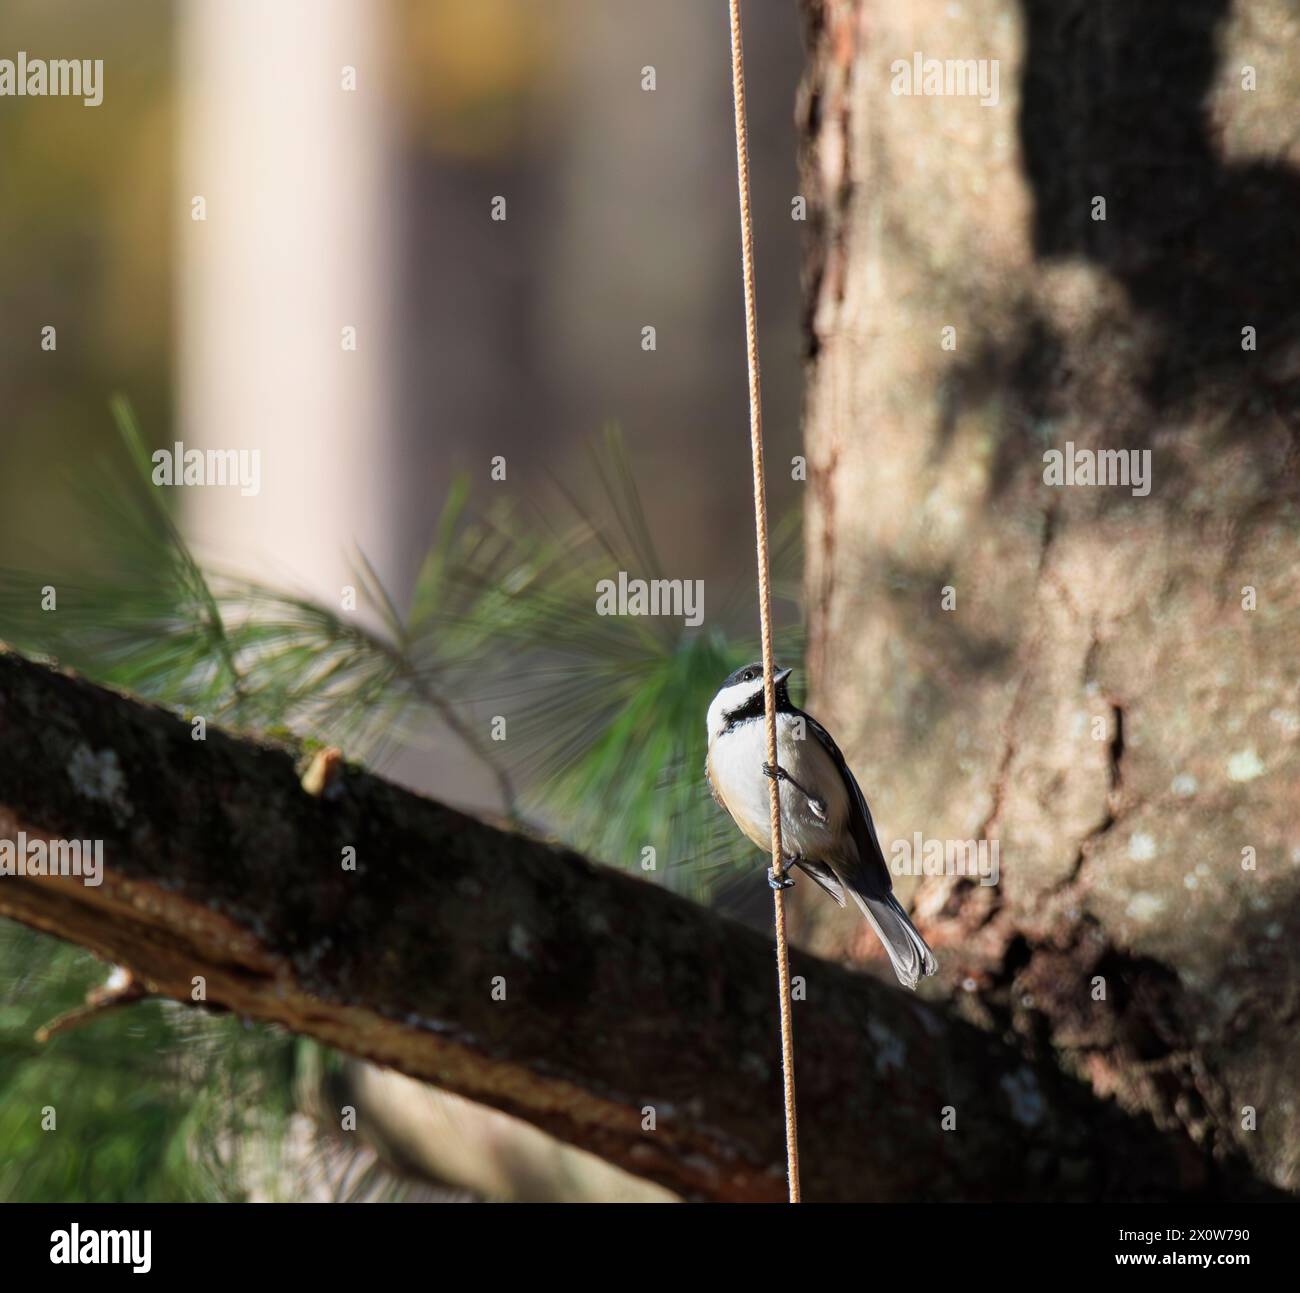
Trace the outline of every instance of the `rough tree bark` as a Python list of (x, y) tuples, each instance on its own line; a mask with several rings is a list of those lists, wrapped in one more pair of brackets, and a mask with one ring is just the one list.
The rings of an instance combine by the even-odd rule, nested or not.
[[(1300, 715), (1298, 529), (1300, 350), (1297, 134), (1300, 58), (1294, 15), (1278, 0), (1192, 0), (1162, 7), (1116, 2), (816, 0), (806, 5), (811, 60), (801, 99), (805, 187), (814, 215), (807, 265), (809, 503), (806, 528), (813, 710), (832, 712), (877, 811), (883, 839), (998, 840), (1002, 879), (993, 887), (936, 875), (918, 883), (915, 908), (943, 963), (939, 992), (969, 1019), (1016, 1036), (1021, 1046), (1217, 1153), (1243, 1152), (1277, 1186), (1300, 1186)], [(892, 62), (924, 57), (999, 59), (999, 102), (891, 93)], [(1151, 491), (1045, 484), (1044, 450), (1075, 447), (1151, 450)], [(860, 926), (808, 902), (798, 928), (808, 947), (852, 963), (876, 954)]]
[[(0, 838), (102, 840), (105, 872), (98, 887), (70, 879), (0, 874), (0, 913), (75, 942), (130, 970), (145, 992), (191, 1003), (196, 975), (204, 980), (207, 1004), (287, 1027), (513, 1114), (691, 1198), (758, 1200), (783, 1198), (779, 1068), (769, 940), (666, 891), (547, 844), (500, 830), (348, 768), (319, 796), (305, 790), (290, 753), (209, 730), (203, 742), (177, 717), (0, 651)], [(979, 1029), (869, 978), (799, 955), (792, 968), (806, 986), (797, 1014), (805, 1190), (810, 1199), (1189, 1197), (1250, 1188), (1235, 1165), (1213, 1164), (1182, 1137), (1168, 1137)], [(956, 1131), (940, 1129), (944, 1106), (956, 1110)], [(356, 870), (343, 869), (344, 848), (356, 849)]]

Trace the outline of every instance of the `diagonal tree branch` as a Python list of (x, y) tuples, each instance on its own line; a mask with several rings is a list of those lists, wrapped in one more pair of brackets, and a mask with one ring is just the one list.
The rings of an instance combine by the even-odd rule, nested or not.
[[(0, 838), (102, 840), (104, 868), (98, 887), (72, 877), (0, 876), (0, 913), (79, 944), (130, 971), (146, 992), (189, 1002), (201, 978), (208, 1004), (272, 1022), (509, 1112), (691, 1198), (774, 1201), (783, 1197), (780, 1071), (769, 940), (660, 888), (538, 840), (504, 831), (349, 768), (317, 798), (303, 790), (291, 753), (211, 730), (202, 742), (175, 716), (0, 650)], [(1184, 1197), (1251, 1186), (1237, 1171), (1099, 1101), (1077, 1083), (924, 1002), (826, 963), (796, 955), (796, 1038), (805, 1192), (810, 1199)], [(945, 1107), (957, 1126), (942, 1130)]]

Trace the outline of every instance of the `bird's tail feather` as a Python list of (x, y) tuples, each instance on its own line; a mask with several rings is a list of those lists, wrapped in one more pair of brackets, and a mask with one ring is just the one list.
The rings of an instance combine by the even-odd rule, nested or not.
[(883, 897), (869, 897), (850, 889), (852, 896), (885, 947), (897, 977), (906, 988), (914, 989), (922, 976), (933, 974), (937, 969), (937, 962), (932, 951), (918, 932), (892, 892)]

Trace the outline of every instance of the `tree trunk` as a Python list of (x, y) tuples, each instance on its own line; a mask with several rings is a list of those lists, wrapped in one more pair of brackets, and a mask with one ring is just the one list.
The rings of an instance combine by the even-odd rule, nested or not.
[[(1219, 1154), (1244, 1153), (1270, 1182), (1300, 1186), (1300, 754), (1297, 398), (1300, 394), (1300, 260), (1295, 122), (1300, 104), (1300, 56), (1280, 0), (1195, 0), (1175, 6), (999, 0), (959, 7), (939, 1), (823, 0), (807, 5), (811, 58), (801, 100), (804, 190), (813, 213), (807, 265), (807, 591), (813, 712), (832, 724), (862, 778), (887, 854), (906, 860), (893, 841), (997, 841), (998, 883), (947, 875), (900, 881), (942, 963), (937, 993), (977, 1024), (1016, 1036), (1020, 1046)], [(1149, 487), (1048, 484), (1046, 450), (1150, 450)], [(999, 60), (998, 100), (905, 93), (895, 60), (911, 64), (923, 58)], [(853, 963), (878, 957), (869, 934), (805, 891), (796, 900), (804, 945)]]

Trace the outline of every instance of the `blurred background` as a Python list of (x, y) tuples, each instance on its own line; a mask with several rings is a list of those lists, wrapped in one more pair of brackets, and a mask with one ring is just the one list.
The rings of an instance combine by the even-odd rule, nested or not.
[[(124, 396), (148, 445), (261, 449), (261, 491), (180, 490), (178, 521), (204, 563), (335, 605), (361, 551), (398, 608), (406, 608), (454, 481), (467, 481), (467, 516), (481, 515), (505, 495), (518, 507), (570, 493), (598, 509), (609, 501), (591, 450), (612, 424), (666, 576), (705, 580), (705, 630), (752, 632), (752, 603), (720, 625), (721, 604), (752, 579), (752, 525), (726, 10), (694, 0), (555, 0), (541, 5), (512, 0), (134, 0), (108, 7), (81, 0), (8, 0), (0, 12), (0, 57), (103, 59), (103, 104), (48, 97), (0, 99), (0, 392), (0, 565), (93, 574), (111, 558), (114, 526), (86, 501), (86, 485), (124, 455), (108, 402)], [(89, 956), (5, 923), (0, 943), (0, 1200), (360, 1197), (656, 1197), (661, 1193), (504, 1118), (282, 1036), (156, 1003), (104, 1018), (37, 1047), (31, 1034), (106, 974)], [(746, 32), (766, 422), (773, 516), (789, 518), (796, 503), (788, 463), (799, 448), (801, 341), (794, 101), (804, 53), (795, 5), (751, 5)], [(501, 811), (495, 780), (444, 728), (385, 752), (384, 771), (443, 800)], [(365, 1147), (330, 1134), (345, 1101), (371, 1111)], [(59, 1106), (60, 1135), (42, 1134), (33, 1107)], [(509, 464), (505, 482), (489, 477), (495, 455)], [(41, 349), (42, 328), (55, 328), (56, 349)]]

